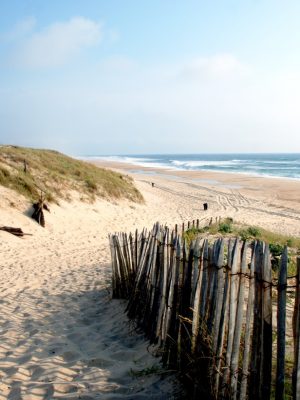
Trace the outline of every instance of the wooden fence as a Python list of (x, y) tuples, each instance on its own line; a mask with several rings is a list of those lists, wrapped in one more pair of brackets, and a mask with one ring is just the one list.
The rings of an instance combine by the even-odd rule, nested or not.
[[(292, 278), (287, 276), (288, 252), (286, 247), (281, 258), (277, 279), (273, 278), (268, 244), (258, 241), (249, 243), (236, 239), (216, 239), (198, 238), (190, 244), (189, 248), (177, 231), (161, 226), (157, 223), (149, 233), (145, 228), (141, 233), (128, 234), (121, 233), (110, 236), (112, 263), (112, 285), (114, 298), (128, 298), (127, 313), (145, 333), (151, 342), (159, 345), (164, 363), (168, 368), (179, 370), (188, 384), (189, 398), (236, 399), (282, 399), (287, 398), (300, 399), (300, 342), (299, 338), (300, 314), (300, 259), (298, 259), (297, 272)], [(287, 302), (293, 309), (289, 317)]]

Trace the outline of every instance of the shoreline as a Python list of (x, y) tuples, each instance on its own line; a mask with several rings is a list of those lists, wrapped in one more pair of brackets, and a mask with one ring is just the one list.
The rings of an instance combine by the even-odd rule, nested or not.
[[(149, 167), (138, 167), (134, 164), (97, 160), (85, 160), (100, 167), (108, 168), (116, 170), (120, 172), (131, 174), (133, 177), (142, 175), (154, 177), (161, 177), (163, 178), (171, 176), (175, 179), (182, 179), (182, 178), (202, 183), (211, 186), (229, 186), (229, 188), (235, 189), (236, 184), (236, 189), (240, 189), (254, 191), (258, 192), (261, 188), (265, 191), (271, 190), (281, 192), (281, 198), (283, 193), (290, 193), (287, 197), (281, 199), (289, 200), (293, 199), (300, 204), (300, 180), (278, 177), (274, 177), (254, 176), (242, 173), (226, 172), (222, 171), (214, 172), (216, 171), (177, 170)], [(293, 191), (292, 197), (290, 196)]]
[[(122, 164), (125, 169), (128, 166), (133, 166), (136, 170), (143, 169), (152, 170), (152, 169), (177, 173), (186, 172), (191, 172), (225, 174), (242, 175), (255, 178), (278, 179), (296, 181), (300, 182), (300, 175), (296, 177), (291, 175), (289, 176), (275, 175), (277, 174), (260, 173), (256, 171), (241, 168), (236, 170), (232, 169), (226, 169), (222, 168), (218, 169), (217, 165), (224, 163), (231, 162), (230, 160), (215, 160), (215, 169), (209, 169), (206, 163), (214, 163), (212, 160), (201, 161), (201, 164), (192, 166), (193, 161), (186, 161), (187, 168), (182, 167), (179, 165), (184, 165), (185, 159), (173, 165), (164, 163), (159, 160), (152, 159), (151, 157), (163, 157), (168, 155), (149, 155), (107, 156), (86, 156), (74, 157), (84, 161), (94, 163)], [(292, 153), (294, 154), (286, 153), (261, 153), (261, 155), (288, 156), (292, 155), (297, 156), (300, 160), (300, 153)], [(235, 156), (245, 156), (245, 154), (216, 154), (216, 156), (226, 156), (230, 155)], [(267, 160), (266, 163), (276, 164), (281, 162), (277, 160), (271, 161)], [(173, 158), (177, 156), (190, 156), (183, 154), (176, 155), (169, 155)], [(234, 159), (232, 162), (240, 161), (241, 162), (246, 162), (247, 160)], [(249, 153), (248, 156), (257, 156), (257, 153)], [(191, 157), (198, 156), (197, 154), (190, 154)], [(201, 170), (201, 166), (207, 166)], [(142, 160), (145, 156), (144, 162), (138, 160)], [(283, 165), (287, 163), (282, 160)], [(204, 157), (209, 154), (203, 154)], [(148, 163), (149, 159), (153, 161)]]

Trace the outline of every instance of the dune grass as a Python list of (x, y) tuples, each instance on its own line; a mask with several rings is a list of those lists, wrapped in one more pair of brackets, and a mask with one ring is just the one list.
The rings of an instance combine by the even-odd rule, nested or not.
[[(94, 201), (98, 197), (109, 199), (116, 199), (125, 198), (137, 202), (143, 202), (142, 196), (133, 184), (133, 180), (129, 177), (103, 168), (99, 168), (86, 162), (74, 159), (56, 151), (50, 150), (36, 149), (13, 146), (0, 146), (0, 185), (8, 187), (23, 195), (31, 200), (36, 200), (40, 194), (41, 190), (46, 193), (46, 197), (48, 201), (54, 201), (58, 202), (59, 199), (70, 199), (70, 192), (77, 191), (80, 195), (81, 199), (87, 201)], [(24, 159), (27, 165), (26, 172), (24, 170)]]

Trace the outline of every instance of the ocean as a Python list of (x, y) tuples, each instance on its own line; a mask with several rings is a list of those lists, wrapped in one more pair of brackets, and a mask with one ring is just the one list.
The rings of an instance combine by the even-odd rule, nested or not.
[(262, 154), (258, 153), (256, 154), (179, 154), (157, 155), (131, 155), (85, 156), (84, 159), (95, 159), (133, 164), (137, 167), (149, 167), (173, 170), (218, 171), (223, 172), (247, 174), (247, 175), (271, 177), (281, 177), (300, 180), (300, 153), (290, 154)]

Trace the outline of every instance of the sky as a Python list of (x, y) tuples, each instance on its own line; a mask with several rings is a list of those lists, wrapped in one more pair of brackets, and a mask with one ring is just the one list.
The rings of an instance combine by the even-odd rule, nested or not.
[(0, 143), (32, 147), (55, 149), (71, 155), (208, 153), (271, 152), (300, 152), (300, 0), (144, 0), (0, 0)]

